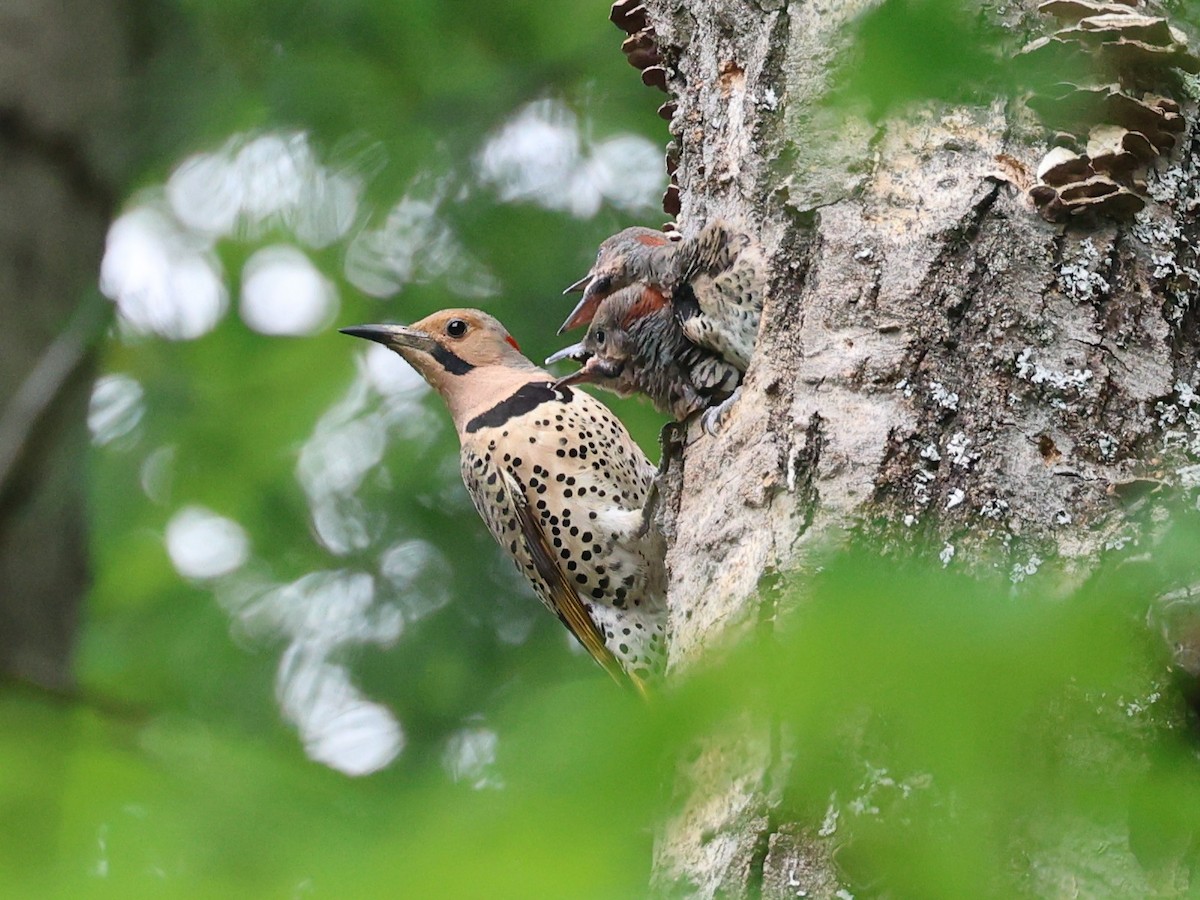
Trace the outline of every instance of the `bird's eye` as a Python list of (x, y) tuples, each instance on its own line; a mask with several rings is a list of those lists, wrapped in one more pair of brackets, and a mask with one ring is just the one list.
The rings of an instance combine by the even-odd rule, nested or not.
[(447, 335), (453, 338), (460, 338), (465, 335), (468, 329), (468, 325), (464, 320), (455, 318), (449, 321), (445, 327), (445, 331)]
[(606, 339), (605, 330), (599, 329), (593, 333), (593, 338), (597, 346), (603, 346)]

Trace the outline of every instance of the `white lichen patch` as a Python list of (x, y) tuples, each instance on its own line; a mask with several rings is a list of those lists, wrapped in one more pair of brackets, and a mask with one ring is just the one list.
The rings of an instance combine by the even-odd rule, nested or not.
[(919, 468), (915, 473), (913, 487), (913, 492), (914, 502), (920, 507), (927, 506), (931, 499), (929, 484), (934, 477), (932, 473)]
[(1097, 442), (1099, 451), (1102, 459), (1106, 461), (1111, 461), (1115, 459), (1119, 444), (1116, 437), (1106, 432), (1101, 432), (1098, 437)]
[(829, 837), (836, 833), (840, 816), (840, 809), (837, 797), (836, 792), (831, 796), (824, 816), (818, 830), (819, 837)]
[[(1164, 310), (1165, 317), (1173, 324), (1178, 324), (1193, 301), (1200, 284), (1200, 273), (1195, 266), (1180, 258), (1180, 252), (1189, 252), (1194, 258), (1195, 252), (1182, 229), (1175, 221), (1153, 217), (1149, 211), (1144, 211), (1136, 217), (1131, 231), (1134, 238), (1140, 241), (1150, 249), (1151, 275), (1165, 294), (1167, 301)], [(1159, 184), (1172, 184), (1170, 195), (1183, 200), (1173, 178)], [(1193, 209), (1198, 201), (1193, 197), (1186, 205)], [(1151, 186), (1152, 197), (1155, 187)]]
[(1036, 574), (1043, 562), (1042, 558), (1033, 553), (1026, 562), (1014, 564), (1010, 576), (1010, 581), (1015, 584), (1019, 583)]
[(1155, 217), (1148, 209), (1136, 214), (1131, 230), (1133, 237), (1149, 247), (1163, 249), (1173, 247), (1183, 233), (1180, 227), (1172, 221)]
[(1010, 508), (1006, 500), (996, 498), (989, 498), (980, 509), (980, 514), (989, 519), (997, 521), (1005, 517), (1008, 513)]
[(1160, 690), (1153, 690), (1143, 697), (1126, 700), (1122, 697), (1117, 700), (1118, 707), (1123, 710), (1128, 717), (1132, 718), (1146, 712), (1163, 698)]
[(1193, 465), (1180, 468), (1176, 472), (1181, 487), (1185, 489), (1194, 489), (1200, 486), (1200, 465)]
[(1193, 458), (1200, 459), (1200, 398), (1192, 384), (1181, 380), (1174, 385), (1174, 398), (1156, 402), (1154, 410), (1158, 425), (1162, 431), (1163, 450), (1169, 452), (1181, 452)]
[(956, 432), (951, 437), (946, 446), (946, 455), (954, 466), (969, 470), (982, 455), (978, 452), (967, 449), (972, 442), (966, 436), (964, 432)]
[(1063, 392), (1071, 391), (1080, 392), (1092, 381), (1094, 374), (1090, 369), (1082, 369), (1076, 368), (1070, 371), (1062, 371), (1049, 368), (1033, 361), (1033, 347), (1026, 347), (1017, 356), (1015, 361), (1017, 377), (1036, 385), (1048, 387)]
[[(846, 811), (857, 816), (881, 816), (881, 804), (889, 804), (898, 800), (908, 800), (916, 791), (929, 789), (932, 785), (932, 776), (922, 773), (900, 780), (895, 779), (886, 767), (878, 767), (865, 762), (866, 773), (858, 786), (856, 796), (845, 804)], [(835, 796), (830, 803), (831, 810), (836, 802)], [(829, 820), (831, 814), (827, 811), (825, 819)]]
[(1054, 408), (1066, 411), (1071, 408), (1069, 400), (1082, 396), (1094, 377), (1094, 373), (1089, 369), (1076, 368), (1069, 370), (1058, 370), (1043, 365), (1033, 360), (1033, 347), (1025, 347), (1015, 358), (1015, 371), (1018, 378), (1028, 382), (1038, 388)]
[(932, 382), (930, 385), (930, 399), (939, 406), (950, 411), (954, 411), (958, 409), (959, 399), (959, 395), (955, 392), (950, 391), (939, 382)]
[(1188, 180), (1186, 173), (1179, 165), (1174, 165), (1161, 172), (1154, 174), (1148, 179), (1147, 192), (1151, 198), (1160, 202), (1166, 202), (1181, 196)]
[(1074, 260), (1060, 264), (1056, 273), (1056, 279), (1059, 289), (1068, 296), (1079, 301), (1089, 301), (1106, 297), (1112, 288), (1109, 282), (1098, 270), (1103, 261), (1091, 238), (1087, 238), (1079, 244), (1080, 256)]
[(946, 511), (952, 509), (962, 504), (965, 499), (965, 492), (960, 488), (955, 488), (948, 497), (945, 506)]
[(941, 561), (943, 568), (947, 567), (953, 559), (956, 553), (955, 546), (947, 542), (939, 553), (939, 560)]
[(1132, 535), (1121, 535), (1104, 542), (1103, 549), (1106, 551), (1120, 551), (1130, 544), (1136, 541)]

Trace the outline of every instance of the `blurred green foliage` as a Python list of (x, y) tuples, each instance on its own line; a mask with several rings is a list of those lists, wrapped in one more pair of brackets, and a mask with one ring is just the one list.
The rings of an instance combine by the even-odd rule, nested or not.
[(931, 100), (969, 102), (996, 95), (1008, 70), (1006, 44), (1011, 44), (1001, 29), (970, 6), (950, 0), (886, 0), (863, 13), (851, 26), (852, 43), (841, 60), (833, 96), (844, 102), (864, 101), (871, 118), (876, 119), (901, 110), (906, 104)]
[(856, 896), (983, 897), (1056, 895), (1063, 887), (1046, 880), (1064, 860), (1082, 896), (1109, 884), (1126, 884), (1130, 896), (1173, 895), (1193, 884), (1200, 829), (1197, 735), (1169, 674), (1162, 636), (1146, 624), (1147, 592), (1195, 568), (1115, 566), (1065, 599), (950, 575), (935, 566), (901, 565), (860, 552), (839, 555), (812, 581), (785, 587), (775, 599), (787, 613), (772, 633), (738, 643), (719, 664), (682, 682), (647, 706), (600, 679), (556, 680), (550, 648), (522, 659), (529, 681), (513, 688), (491, 711), (501, 741), (487, 787), (451, 783), (429, 759), (354, 781), (307, 762), (263, 720), (256, 731), (213, 714), (55, 706), (13, 693), (2, 698), (6, 729), (0, 745), (0, 783), (10, 820), (26, 823), (5, 845), (0, 888), (7, 894), (50, 896), (545, 896), (618, 898), (644, 895), (652, 826), (672, 811), (671, 772), (711, 735), (728, 728), (764, 744), (774, 729), (784, 776), (774, 820), (824, 824), (839, 848), (839, 871)]
[(869, 7), (846, 27), (847, 45), (838, 58), (827, 99), (832, 105), (879, 122), (890, 115), (899, 115), (932, 102), (981, 106), (1028, 91), (1053, 92), (1053, 86), (1062, 82), (1085, 83), (1114, 77), (1094, 72), (1087, 61), (1065, 54), (1051, 60), (1018, 55), (1018, 51), (1030, 41), (1053, 33), (1058, 23), (1049, 13), (1040, 15), (1015, 4), (966, 4), (952, 0), (887, 0)]
[[(422, 435), (392, 440), (357, 492), (373, 528), (370, 546), (338, 555), (314, 539), (310, 502), (296, 477), (297, 459), (320, 422), (350, 391), (362, 347), (332, 331), (301, 339), (261, 336), (229, 313), (212, 332), (191, 342), (113, 334), (104, 368), (138, 380), (145, 413), (132, 431), (95, 450), (89, 462), (96, 583), (81, 636), (78, 698), (57, 701), (11, 688), (0, 693), (0, 806), (10, 827), (0, 847), (0, 896), (375, 896), (628, 898), (645, 894), (653, 829), (669, 811), (674, 761), (722, 726), (777, 733), (791, 769), (777, 817), (833, 822), (846, 883), (864, 895), (951, 897), (1045, 893), (1029, 860), (1101, 827), (1112, 864), (1161, 890), (1193, 864), (1196, 838), (1195, 747), (1144, 609), (1165, 572), (1107, 577), (1066, 600), (1039, 600), (1037, 587), (980, 584), (916, 566), (901, 572), (861, 551), (832, 561), (815, 583), (786, 587), (779, 603), (800, 608), (774, 636), (733, 648), (726, 661), (644, 706), (617, 691), (586, 658), (568, 652), (561, 626), (540, 611), (478, 522), (458, 481), (455, 440), (436, 397), (423, 399)], [(560, 346), (553, 332), (571, 305), (557, 293), (585, 270), (600, 239), (631, 221), (611, 205), (581, 219), (527, 202), (504, 203), (470, 176), (482, 141), (529, 101), (560, 97), (599, 136), (633, 131), (661, 144), (668, 137), (649, 93), (618, 52), (620, 34), (604, 21), (606, 4), (380, 2), (182, 2), (147, 7), (138, 188), (159, 185), (188, 154), (216, 148), (235, 132), (303, 129), (324, 159), (364, 160), (365, 214), (378, 217), (422, 180), (445, 178), (457, 194), (441, 211), (461, 242), (503, 288), (486, 302), (536, 360)], [(286, 637), (244, 627), (213, 582), (181, 579), (163, 546), (167, 522), (185, 505), (200, 504), (240, 524), (250, 538), (251, 559), (230, 581), (289, 583), (317, 571), (378, 572), (380, 550), (400, 539), (425, 539), (449, 562), (441, 577), (451, 602), (406, 621), (395, 644), (347, 643), (332, 656), (364, 694), (394, 712), (407, 741), (394, 763), (367, 778), (349, 778), (310, 760), (275, 699)], [(462, 302), (443, 277), (412, 284), (382, 302), (359, 294), (343, 275), (342, 245), (310, 252), (342, 298), (337, 324), (414, 318)], [(886, 3), (862, 29), (876, 68), (862, 74), (923, 96), (932, 68), (914, 82), (896, 77), (887, 60), (944, 59)], [(292, 238), (280, 227), (250, 237), (222, 239), (216, 247), (236, 302), (238, 271), (256, 247)], [(462, 773), (446, 762), (454, 737), (483, 727), (496, 734), (495, 756)], [(637, 401), (615, 404), (652, 456), (659, 418)], [(954, 26), (933, 44), (975, 66), (969, 31)], [(1190, 564), (1184, 552), (1166, 556), (1166, 574), (1182, 575)], [(377, 603), (405, 605), (403, 591), (381, 587)]]

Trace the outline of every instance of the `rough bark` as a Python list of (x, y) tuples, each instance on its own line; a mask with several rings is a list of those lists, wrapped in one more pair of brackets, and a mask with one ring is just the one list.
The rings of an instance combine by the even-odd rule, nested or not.
[[(657, 0), (646, 3), (678, 106), (670, 128), (679, 148), (680, 229), (689, 233), (713, 215), (739, 222), (761, 239), (772, 260), (773, 278), (757, 349), (741, 398), (718, 439), (693, 436), (681, 465), (671, 468), (667, 494), (673, 670), (697, 665), (711, 648), (773, 620), (771, 595), (756, 588), (776, 570), (802, 573), (852, 529), (868, 527), (892, 545), (934, 546), (951, 567), (998, 566), (1018, 580), (1052, 558), (1083, 574), (1108, 545), (1135, 534), (1124, 489), (1153, 467), (1157, 478), (1179, 483), (1178, 460), (1161, 453), (1171, 428), (1195, 437), (1181, 422), (1196, 363), (1196, 319), (1189, 286), (1175, 276), (1194, 264), (1197, 136), (1193, 125), (1149, 182), (1153, 201), (1135, 223), (1054, 225), (1040, 218), (1011, 171), (1036, 170), (1048, 137), (1017, 101), (999, 97), (985, 106), (918, 102), (875, 123), (821, 104), (856, 17), (876, 5), (848, 0), (786, 4), (769, 0)], [(662, 829), (656, 848), (655, 883), (659, 890), (691, 896), (833, 896), (838, 882), (818, 822), (777, 822), (771, 772), (786, 764), (767, 724), (748, 721), (712, 742), (677, 774), (682, 811)], [(1010, 24), (1038, 34), (1033, 2), (1009, 7)], [(1179, 97), (1192, 124), (1194, 103)]]
[(113, 203), (123, 73), (128, 69), (123, 9), (117, 2), (24, 0), (6, 3), (0, 14), (0, 307), (5, 328), (0, 329), (0, 672), (58, 690), (70, 684), (70, 662), (80, 605), (88, 583), (85, 521), (86, 411), (90, 388), (90, 342), (103, 315), (94, 284)]

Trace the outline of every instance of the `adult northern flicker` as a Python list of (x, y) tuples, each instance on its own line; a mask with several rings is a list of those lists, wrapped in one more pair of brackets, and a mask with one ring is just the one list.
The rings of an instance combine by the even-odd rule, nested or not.
[(741, 372), (718, 355), (691, 342), (684, 334), (671, 303), (660, 288), (637, 282), (614, 292), (601, 302), (582, 341), (557, 352), (545, 361), (547, 365), (567, 357), (583, 364), (579, 370), (555, 382), (558, 387), (589, 382), (625, 397), (639, 391), (648, 396), (659, 411), (680, 420), (728, 399), (740, 384)]
[(765, 290), (766, 266), (760, 248), (746, 235), (733, 231), (726, 223), (716, 219), (705, 226), (697, 236), (672, 243), (665, 233), (646, 228), (627, 228), (605, 240), (589, 273), (566, 291), (583, 290), (583, 297), (558, 332), (592, 322), (606, 297), (638, 281), (660, 290), (670, 301), (687, 339), (720, 355), (743, 372), (747, 369), (759, 326)]
[(608, 408), (585, 392), (554, 386), (554, 377), (523, 357), (514, 339), (495, 318), (477, 310), (451, 309), (434, 314), (410, 326), (371, 325), (342, 329), (344, 333), (382, 343), (408, 361), (445, 400), (461, 441), (461, 474), (475, 507), (498, 543), (509, 553), (543, 602), (609, 674), (644, 691), (645, 681), (659, 672), (664, 659), (665, 605), (664, 546), (645, 518), (656, 470)]

